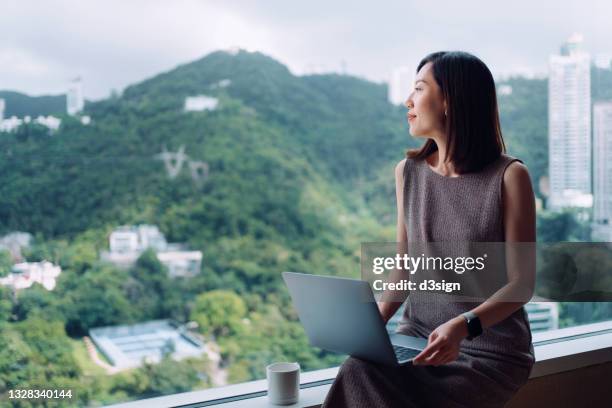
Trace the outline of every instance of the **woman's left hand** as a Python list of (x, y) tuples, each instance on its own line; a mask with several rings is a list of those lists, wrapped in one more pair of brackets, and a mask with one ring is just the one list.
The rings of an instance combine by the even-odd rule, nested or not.
[(463, 339), (467, 337), (468, 333), (467, 328), (467, 324), (463, 316), (458, 316), (437, 327), (429, 336), (427, 345), (423, 351), (413, 359), (413, 364), (418, 365), (432, 365), (436, 366), (448, 363), (456, 360), (459, 354), (460, 344)]

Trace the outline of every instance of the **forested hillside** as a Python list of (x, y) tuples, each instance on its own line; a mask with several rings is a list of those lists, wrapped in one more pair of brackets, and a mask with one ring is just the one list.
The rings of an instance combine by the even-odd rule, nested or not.
[(13, 116), (22, 117), (28, 115), (34, 118), (40, 115), (46, 116), (49, 115), (60, 115), (66, 112), (66, 95), (29, 96), (20, 92), (10, 91), (6, 91), (0, 90), (0, 99), (4, 99), (6, 105), (4, 114), (5, 118)]

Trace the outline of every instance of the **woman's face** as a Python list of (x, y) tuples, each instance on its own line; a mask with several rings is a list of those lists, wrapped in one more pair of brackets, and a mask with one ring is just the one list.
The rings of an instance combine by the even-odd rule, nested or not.
[(405, 103), (405, 105), (409, 110), (407, 114), (411, 136), (424, 137), (433, 138), (436, 134), (443, 135), (445, 130), (445, 113), (446, 105), (441, 90), (435, 80), (432, 71), (432, 63), (430, 62), (422, 67), (415, 77), (415, 84), (412, 92)]

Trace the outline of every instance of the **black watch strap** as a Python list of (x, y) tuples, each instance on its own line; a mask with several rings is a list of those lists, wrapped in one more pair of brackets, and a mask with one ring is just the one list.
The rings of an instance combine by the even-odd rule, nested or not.
[(469, 311), (462, 314), (466, 321), (468, 330), (468, 334), (467, 339), (470, 340), (478, 336), (483, 332), (481, 323), (479, 318), (474, 312)]

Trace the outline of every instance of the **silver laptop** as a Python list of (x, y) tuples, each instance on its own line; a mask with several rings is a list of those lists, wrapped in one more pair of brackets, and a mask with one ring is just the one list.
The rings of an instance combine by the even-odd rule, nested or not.
[(325, 350), (346, 354), (358, 358), (388, 365), (403, 365), (411, 362), (427, 345), (427, 339), (399, 334), (389, 335), (386, 329), (369, 284), (364, 281), (345, 278), (321, 276), (283, 271), (283, 277), (288, 287), (291, 297), (311, 344)]

